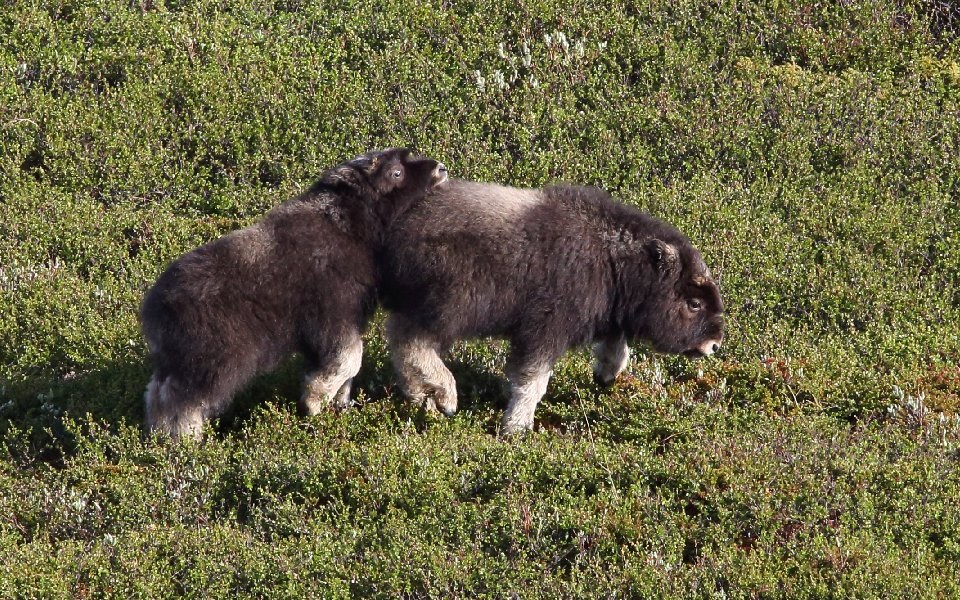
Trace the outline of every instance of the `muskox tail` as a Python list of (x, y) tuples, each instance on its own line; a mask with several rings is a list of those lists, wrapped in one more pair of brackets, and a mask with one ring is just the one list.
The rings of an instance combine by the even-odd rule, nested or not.
[(145, 404), (146, 424), (148, 432), (160, 432), (176, 439), (182, 436), (197, 439), (201, 436), (204, 418), (203, 411), (203, 402), (193, 394), (172, 376), (159, 378), (155, 372), (148, 383), (144, 397)]

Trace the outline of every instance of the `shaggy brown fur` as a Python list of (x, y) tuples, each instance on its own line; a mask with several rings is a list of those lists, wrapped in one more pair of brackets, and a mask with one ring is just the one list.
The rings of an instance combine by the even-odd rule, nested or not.
[(272, 369), (291, 352), (300, 351), (306, 363), (305, 389), (299, 406), (309, 415), (332, 403), (349, 403), (350, 381), (360, 367), (361, 333), (374, 307), (378, 279), (374, 259), (390, 221), (446, 179), (446, 169), (435, 160), (415, 156), (405, 148), (369, 153), (328, 170), (306, 193), (275, 208), (259, 223), (227, 235), (179, 258), (164, 272), (142, 302), (141, 319), (155, 369), (145, 395), (147, 427), (175, 436), (199, 436), (204, 420), (225, 410), (235, 393), (256, 374)]
[(596, 188), (559, 186), (542, 189), (519, 189), (454, 180), (419, 202), (395, 222), (387, 238), (381, 294), (392, 314), (388, 323), (388, 339), (403, 388), (414, 399), (449, 414), (457, 408), (455, 380), (439, 358), (457, 340), (481, 336), (504, 336), (512, 342), (506, 371), (513, 392), (502, 424), (505, 433), (532, 428), (535, 407), (545, 390), (554, 363), (571, 346), (595, 343), (595, 377), (609, 385), (628, 362), (628, 341), (644, 341), (660, 352), (702, 356), (716, 352), (723, 337), (723, 306), (718, 289), (696, 248), (676, 228), (614, 200)]

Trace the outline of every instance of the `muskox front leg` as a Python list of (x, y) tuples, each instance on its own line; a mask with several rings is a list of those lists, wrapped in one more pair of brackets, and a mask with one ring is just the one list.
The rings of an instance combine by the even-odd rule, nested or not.
[(510, 397), (507, 408), (502, 421), (502, 433), (511, 434), (532, 429), (534, 424), (534, 415), (537, 405), (545, 393), (552, 371), (553, 360), (526, 355), (512, 354), (506, 367), (506, 374), (510, 384)]
[(350, 334), (333, 351), (324, 354), (320, 364), (308, 372), (305, 376), (303, 394), (300, 401), (300, 411), (307, 415), (314, 415), (327, 408), (347, 408), (350, 404), (350, 392), (352, 380), (360, 370), (362, 355), (362, 342), (358, 334)]
[(449, 416), (456, 411), (458, 402), (455, 379), (440, 358), (441, 345), (398, 315), (392, 315), (387, 322), (386, 334), (391, 357), (403, 391), (409, 398), (429, 411), (439, 411)]
[(629, 363), (630, 354), (624, 334), (615, 334), (600, 340), (593, 348), (594, 359), (593, 368), (594, 380), (597, 384), (607, 387), (611, 386), (617, 377)]

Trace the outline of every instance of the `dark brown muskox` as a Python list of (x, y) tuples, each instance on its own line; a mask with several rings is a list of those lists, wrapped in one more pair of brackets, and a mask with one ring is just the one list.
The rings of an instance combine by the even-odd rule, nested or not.
[(450, 415), (457, 407), (455, 380), (439, 358), (456, 340), (480, 336), (504, 336), (512, 343), (506, 369), (512, 392), (503, 422), (504, 433), (532, 428), (536, 405), (544, 393), (555, 361), (570, 347), (595, 342), (595, 378), (610, 385), (629, 360), (628, 341), (643, 340), (660, 352), (702, 356), (716, 352), (723, 337), (723, 306), (719, 291), (698, 251), (677, 229), (636, 209), (613, 201), (607, 194), (595, 188), (559, 186), (542, 189), (520, 189), (452, 180), (396, 220), (387, 237), (381, 292), (386, 307), (392, 311), (387, 328), (388, 343), (403, 388), (411, 398)]
[(299, 405), (304, 413), (313, 414), (331, 403), (349, 403), (350, 381), (359, 369), (362, 351), (360, 334), (374, 308), (377, 279), (375, 256), (391, 219), (446, 179), (446, 168), (435, 160), (415, 156), (404, 148), (366, 154), (329, 170), (305, 193), (270, 211), (261, 222), (227, 235), (179, 258), (164, 272), (142, 302), (141, 320), (155, 370), (145, 395), (147, 427), (174, 435), (199, 436), (204, 419), (224, 411), (235, 393), (256, 374), (274, 368), (286, 355), (299, 350), (306, 363), (305, 388)]

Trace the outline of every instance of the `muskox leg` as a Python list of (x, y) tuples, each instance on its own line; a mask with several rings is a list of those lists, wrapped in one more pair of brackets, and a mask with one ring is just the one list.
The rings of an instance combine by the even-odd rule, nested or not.
[(598, 385), (609, 386), (613, 384), (616, 378), (629, 362), (630, 352), (623, 334), (616, 334), (603, 339), (593, 346), (593, 352), (595, 360), (593, 366), (594, 380)]
[(506, 367), (506, 374), (509, 381), (511, 394), (502, 423), (502, 431), (505, 435), (532, 429), (534, 424), (534, 414), (537, 405), (546, 391), (552, 371), (553, 360), (539, 358), (525, 354), (512, 352)]
[(350, 377), (341, 387), (335, 396), (333, 402), (333, 407), (337, 409), (342, 409), (350, 407), (353, 403), (351, 396), (353, 377)]
[(457, 396), (455, 379), (440, 358), (441, 344), (419, 332), (400, 316), (392, 315), (388, 320), (386, 333), (392, 360), (404, 393), (415, 403), (423, 406), (428, 411), (439, 411), (449, 416), (455, 412), (457, 407)]
[(145, 394), (145, 402), (146, 422), (148, 430), (164, 433), (175, 439), (181, 437), (200, 438), (204, 419), (204, 400), (172, 376), (158, 378), (155, 373), (148, 384)]
[(332, 351), (324, 354), (321, 364), (307, 373), (305, 377), (303, 394), (300, 401), (300, 409), (304, 414), (313, 415), (328, 407), (345, 408), (350, 405), (350, 392), (352, 380), (360, 370), (362, 355), (362, 343), (359, 334), (353, 333), (345, 336), (345, 340)]

